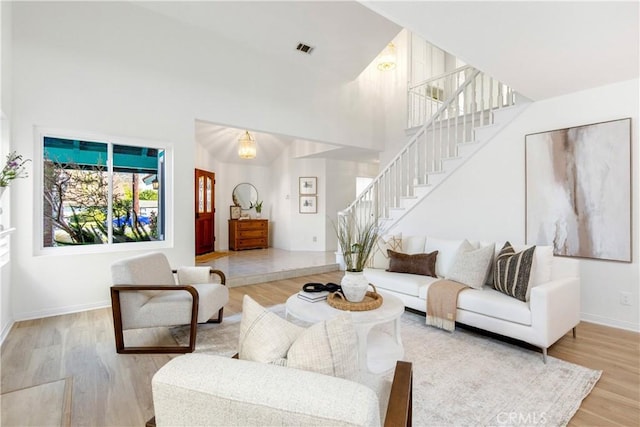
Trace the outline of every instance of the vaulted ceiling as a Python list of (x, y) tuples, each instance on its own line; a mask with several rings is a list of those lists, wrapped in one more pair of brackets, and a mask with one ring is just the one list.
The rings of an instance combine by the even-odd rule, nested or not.
[[(509, 84), (517, 91), (534, 101), (638, 77), (639, 51), (638, 2), (451, 1), (378, 1), (357, 3), (353, 1), (209, 2), (172, 1), (168, 2), (138, 2), (140, 6), (211, 33), (217, 39), (230, 41), (243, 49), (268, 54), (285, 68), (298, 67), (309, 75), (309, 85), (337, 84), (353, 80), (404, 26), (435, 45), (459, 57), (468, 63)], [(226, 153), (223, 157), (227, 162), (237, 162), (237, 139), (243, 130), (199, 122), (197, 132), (201, 143), (217, 153)], [(257, 133), (260, 155), (253, 164), (267, 164), (295, 138)], [(360, 151), (349, 153), (342, 147), (324, 152), (323, 157), (361, 157), (365, 154)], [(302, 54), (294, 48), (300, 41), (316, 48), (311, 55)]]
[(508, 84), (518, 92), (533, 100), (539, 100), (639, 77), (639, 1), (618, 2), (614, 1), (424, 1), (367, 1), (362, 4), (421, 36), (426, 40), (460, 58), (469, 64)]
[[(213, 39), (232, 44), (241, 49), (269, 56), (289, 73), (296, 69), (299, 75), (306, 75), (309, 83), (321, 88), (325, 85), (340, 85), (354, 80), (402, 28), (357, 2), (350, 1), (175, 1), (161, 2), (135, 2), (138, 6), (210, 33)], [(246, 165), (269, 165), (283, 149), (298, 139), (293, 137), (250, 131), (257, 141), (258, 153), (257, 159), (247, 160), (239, 159), (237, 152), (238, 140), (245, 130), (211, 123), (203, 119), (196, 122), (196, 136), (199, 143), (225, 163), (240, 163)], [(374, 161), (377, 157), (376, 151), (325, 145), (318, 155), (326, 158), (355, 159), (363, 161)], [(315, 48), (310, 55), (295, 49), (299, 43), (303, 43)]]

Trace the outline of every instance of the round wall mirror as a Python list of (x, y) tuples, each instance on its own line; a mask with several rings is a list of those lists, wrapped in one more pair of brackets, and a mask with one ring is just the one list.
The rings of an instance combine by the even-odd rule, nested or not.
[(243, 209), (250, 209), (251, 205), (256, 203), (258, 200), (258, 193), (256, 188), (252, 184), (248, 183), (239, 183), (234, 189), (232, 195), (234, 205), (240, 206), (242, 210)]

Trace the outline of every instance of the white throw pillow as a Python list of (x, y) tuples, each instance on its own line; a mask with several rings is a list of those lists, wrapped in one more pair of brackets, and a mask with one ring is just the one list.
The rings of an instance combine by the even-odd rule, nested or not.
[(406, 236), (408, 237), (403, 237), (402, 242), (403, 253), (408, 254), (425, 253), (425, 246), (426, 238), (423, 236)]
[[(536, 246), (530, 281), (531, 287), (544, 283), (551, 281), (551, 273), (553, 258), (553, 246)], [(520, 252), (533, 246), (534, 245), (519, 245), (514, 247), (515, 252)]]
[(317, 372), (323, 374), (358, 381), (359, 373), (357, 337), (350, 314), (345, 313), (327, 321), (317, 323), (302, 332), (291, 346), (287, 354), (286, 367), (300, 369)]
[(398, 234), (381, 236), (377, 241), (372, 255), (370, 258), (367, 266), (372, 268), (383, 269), (389, 268), (389, 257), (387, 251), (389, 249), (398, 252), (402, 252), (402, 233), (396, 233)]
[(264, 363), (273, 363), (284, 357), (295, 340), (305, 329), (289, 322), (264, 308), (246, 294), (243, 299), (243, 305), (239, 341), (239, 358)]
[(455, 258), (446, 276), (446, 279), (455, 281), (476, 289), (482, 289), (487, 277), (493, 261), (494, 253), (494, 245), (490, 245), (475, 249), (471, 243), (465, 240), (461, 245)]
[(341, 314), (330, 320), (317, 323), (306, 329), (289, 322), (264, 308), (246, 294), (243, 300), (243, 308), (240, 331), (239, 354), (240, 359), (272, 364), (311, 371), (357, 381), (359, 374), (357, 336), (349, 313)]
[[(529, 287), (527, 291), (526, 300), (529, 301), (531, 289), (541, 284), (551, 281), (551, 274), (553, 258), (553, 246), (536, 246), (529, 283)], [(520, 252), (533, 246), (534, 245), (520, 245), (514, 247), (515, 252)]]
[(178, 283), (183, 284), (200, 284), (209, 283), (211, 275), (210, 273), (211, 269), (210, 267), (194, 266), (189, 266), (185, 267), (179, 267), (177, 270)]
[(436, 273), (438, 277), (446, 277), (453, 262), (463, 241), (464, 240), (455, 240), (443, 239), (428, 237), (426, 241), (425, 250), (424, 252), (429, 253), (436, 251), (438, 251), (438, 256), (436, 262)]

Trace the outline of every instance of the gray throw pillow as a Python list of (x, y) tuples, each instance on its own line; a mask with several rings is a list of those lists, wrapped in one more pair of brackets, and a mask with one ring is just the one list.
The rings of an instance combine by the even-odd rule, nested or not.
[(481, 289), (486, 280), (492, 262), (495, 249), (495, 245), (486, 246), (476, 249), (467, 241), (465, 240), (459, 249), (446, 277), (446, 279), (455, 281), (476, 289)]

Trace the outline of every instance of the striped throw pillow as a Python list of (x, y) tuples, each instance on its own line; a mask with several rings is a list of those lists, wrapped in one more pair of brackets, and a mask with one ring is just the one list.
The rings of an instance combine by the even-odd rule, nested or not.
[(535, 246), (520, 252), (516, 254), (510, 243), (506, 242), (496, 259), (494, 275), (494, 288), (499, 291), (522, 301), (526, 301), (535, 249)]

